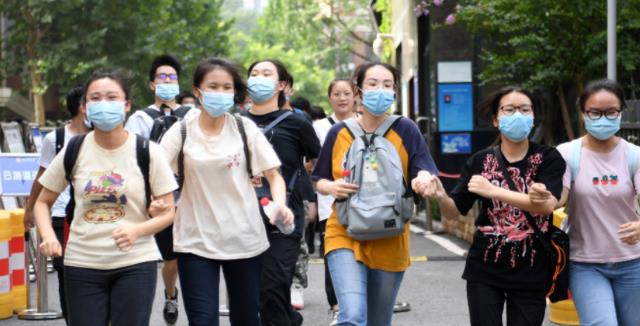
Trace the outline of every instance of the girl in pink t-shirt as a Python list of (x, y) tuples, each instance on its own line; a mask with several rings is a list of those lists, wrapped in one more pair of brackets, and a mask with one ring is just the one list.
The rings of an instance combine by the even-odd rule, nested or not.
[(620, 84), (610, 80), (597, 80), (588, 84), (580, 96), (578, 103), (588, 133), (580, 141), (562, 144), (557, 148), (568, 163), (563, 179), (563, 191), (560, 206), (569, 198), (568, 211), (569, 215), (571, 248), (570, 265), (570, 290), (578, 311), (581, 325), (608, 325), (635, 326), (640, 325), (640, 316), (637, 312), (640, 306), (640, 222), (633, 208), (640, 180), (640, 175), (629, 160), (638, 159), (638, 147), (615, 135), (620, 128), (622, 110), (624, 106), (624, 95)]

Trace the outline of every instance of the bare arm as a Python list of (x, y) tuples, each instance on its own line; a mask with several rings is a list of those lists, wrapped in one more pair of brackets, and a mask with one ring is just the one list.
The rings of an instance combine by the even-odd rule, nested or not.
[(122, 251), (127, 251), (134, 245), (135, 241), (138, 237), (152, 235), (164, 229), (172, 223), (175, 215), (174, 202), (174, 197), (172, 192), (156, 197), (155, 196), (154, 201), (162, 202), (165, 208), (156, 216), (154, 216), (143, 222), (138, 224), (121, 227), (116, 228), (112, 233), (112, 237), (118, 246)]
[(571, 190), (567, 189), (569, 188), (563, 187), (560, 200), (557, 202), (556, 207), (557, 208), (564, 207), (566, 204), (568, 200), (569, 192)]
[(263, 172), (265, 176), (269, 183), (271, 193), (273, 200), (278, 206), (282, 207), (286, 207), (286, 186), (284, 180), (276, 168), (273, 168)]
[(50, 220), (50, 209), (57, 198), (59, 194), (41, 186), (41, 190), (33, 209), (35, 217), (35, 222), (39, 233), (42, 239), (39, 249), (42, 254), (48, 257), (55, 256), (62, 256), (62, 247), (57, 239)]
[(28, 230), (34, 226), (35, 219), (34, 212), (34, 207), (39, 195), (43, 188), (39, 181), (40, 178), (46, 169), (44, 167), (40, 166), (32, 186), (28, 200), (26, 204), (25, 211), (24, 221), (23, 221), (25, 229)]
[[(284, 180), (276, 168), (275, 168), (264, 171), (265, 178), (268, 180), (273, 201), (277, 204), (280, 209), (280, 214), (283, 218), (284, 224), (288, 225), (294, 223), (294, 215), (292, 211), (287, 207), (286, 202), (287, 198), (285, 181)], [(276, 221), (269, 221), (273, 224)]]
[(531, 185), (528, 194), (518, 192), (502, 188), (494, 185), (481, 175), (474, 175), (471, 179), (468, 185), (469, 191), (477, 194), (483, 197), (491, 199), (495, 199), (528, 212), (548, 215), (552, 213), (558, 201), (546, 188), (543, 183), (535, 183)]
[(454, 201), (447, 194), (439, 178), (426, 171), (420, 171), (416, 177), (412, 181), (412, 187), (415, 192), (426, 198), (433, 198), (437, 200), (441, 213), (445, 218), (452, 218), (461, 215)]
[(316, 186), (317, 191), (324, 195), (330, 195), (337, 199), (345, 199), (351, 194), (357, 192), (358, 186), (354, 184), (346, 183), (342, 178), (334, 181), (323, 179), (317, 181)]

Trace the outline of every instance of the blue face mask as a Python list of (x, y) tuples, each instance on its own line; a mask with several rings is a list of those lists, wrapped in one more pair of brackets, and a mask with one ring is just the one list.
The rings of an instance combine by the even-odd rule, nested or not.
[(519, 112), (515, 112), (512, 116), (502, 116), (498, 119), (499, 123), (499, 129), (502, 135), (514, 142), (520, 142), (526, 140), (533, 126), (533, 116), (529, 115), (524, 115)]
[(620, 129), (621, 117), (619, 117), (613, 120), (608, 119), (604, 116), (603, 116), (596, 120), (592, 120), (586, 117), (584, 118), (586, 130), (590, 135), (599, 140), (603, 141), (608, 139), (615, 135)]
[(179, 93), (179, 86), (178, 84), (168, 83), (161, 83), (155, 85), (155, 95), (159, 98), (164, 101), (170, 101), (174, 99)]
[(103, 131), (108, 132), (114, 129), (125, 120), (125, 101), (93, 101), (87, 103), (87, 117), (94, 127)]
[(249, 94), (253, 102), (258, 103), (263, 103), (267, 101), (273, 97), (275, 92), (275, 83), (276, 83), (273, 79), (261, 76), (256, 76), (254, 77), (250, 77), (247, 82), (248, 86)]
[(218, 117), (229, 111), (234, 105), (234, 93), (211, 92), (207, 92), (200, 90), (202, 97), (201, 101), (202, 105), (209, 115), (213, 117)]
[(375, 116), (381, 116), (386, 113), (389, 108), (395, 100), (395, 94), (393, 91), (380, 89), (372, 90), (363, 91), (363, 96), (362, 105), (366, 108), (368, 112)]

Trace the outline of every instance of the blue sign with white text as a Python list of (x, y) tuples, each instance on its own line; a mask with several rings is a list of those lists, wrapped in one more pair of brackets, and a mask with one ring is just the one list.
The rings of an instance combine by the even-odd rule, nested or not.
[(30, 194), (30, 191), (39, 169), (39, 154), (0, 154), (0, 193), (4, 196), (26, 196)]
[(441, 150), (443, 154), (469, 154), (472, 152), (471, 139), (471, 134), (467, 133), (457, 133), (455, 134), (441, 134)]
[(442, 132), (453, 131), (473, 131), (473, 89), (471, 83), (453, 83), (451, 84), (439, 84), (437, 88), (438, 108), (438, 130)]

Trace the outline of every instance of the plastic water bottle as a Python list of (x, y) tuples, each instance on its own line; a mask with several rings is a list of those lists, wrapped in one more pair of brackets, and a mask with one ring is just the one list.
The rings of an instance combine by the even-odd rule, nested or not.
[(281, 215), (279, 209), (278, 205), (272, 201), (270, 201), (267, 197), (263, 197), (260, 201), (261, 206), (262, 206), (265, 213), (271, 222), (274, 223), (281, 233), (286, 234), (290, 234), (294, 231), (295, 227), (294, 223), (289, 224), (285, 224)]

